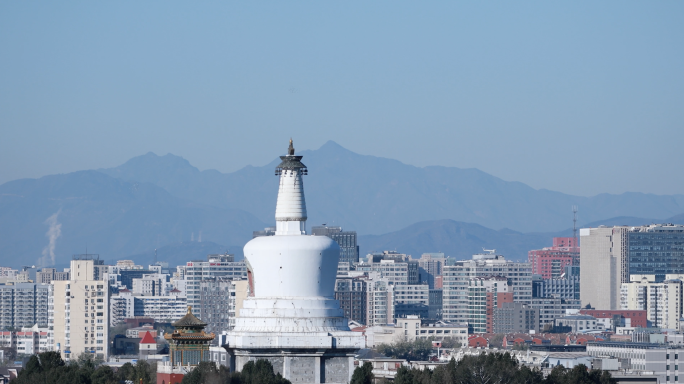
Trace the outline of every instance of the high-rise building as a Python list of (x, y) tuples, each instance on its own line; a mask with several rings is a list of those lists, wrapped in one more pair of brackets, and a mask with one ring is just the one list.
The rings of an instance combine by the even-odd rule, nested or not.
[(389, 279), (376, 272), (369, 272), (368, 276), (366, 292), (366, 325), (369, 326), (393, 324), (394, 320), (394, 285), (390, 283)]
[(443, 300), (443, 291), (440, 287), (439, 289), (429, 289), (429, 298), (428, 319), (433, 320), (442, 320)]
[(394, 318), (404, 318), (410, 315), (417, 316), (426, 320), (429, 316), (429, 287), (426, 283), (419, 285), (394, 285)]
[(494, 315), (495, 308), (500, 308), (504, 303), (513, 303), (513, 293), (507, 278), (502, 276), (489, 276), (487, 277), (474, 277), (469, 280), (468, 291), (467, 295), (468, 301), (468, 310), (466, 319), (473, 333), (493, 333), (495, 324)]
[(532, 250), (528, 252), (528, 260), (531, 264), (533, 274), (540, 275), (545, 279), (560, 278), (565, 272), (565, 266), (579, 265), (579, 256), (580, 258), (579, 248), (575, 242), (577, 239), (570, 237), (554, 237), (552, 247), (544, 248), (540, 250)]
[(357, 235), (356, 231), (343, 231), (342, 227), (328, 226), (312, 226), (312, 234), (316, 236), (326, 236), (336, 241), (340, 247), (340, 262), (359, 263), (359, 247), (357, 244)]
[(378, 272), (383, 277), (387, 279), (391, 285), (415, 285), (419, 284), (418, 271), (418, 262), (409, 260), (405, 261), (401, 261), (394, 258), (388, 258), (377, 261), (367, 262), (362, 262), (356, 265), (355, 270), (357, 271), (369, 273), (370, 272)]
[(444, 267), (443, 278), (443, 317), (444, 321), (461, 322), (466, 322), (468, 310), (468, 289), (470, 279), (477, 277), (500, 276), (506, 277), (510, 282), (515, 302), (529, 303), (532, 298), (532, 276), (530, 264), (507, 260), (502, 256), (492, 253), (473, 255), (473, 260), (457, 261), (453, 265)]
[(0, 285), (0, 328), (5, 329), (10, 328), (31, 327), (36, 324), (41, 327), (46, 327), (48, 324), (49, 284), (25, 283), (17, 283), (12, 285)]
[(680, 330), (680, 320), (683, 314), (682, 310), (683, 296), (682, 282), (684, 276), (680, 275), (666, 275), (666, 280), (657, 283), (655, 275), (630, 275), (630, 283), (623, 283), (621, 287), (621, 310), (645, 310), (647, 315), (647, 319), (651, 322), (653, 327)]
[(438, 288), (435, 285), (435, 279), (442, 275), (443, 268), (446, 264), (446, 259), (443, 253), (425, 253), (417, 260), (419, 268), (419, 281), (423, 284), (428, 284), (430, 289)]
[(367, 321), (366, 317), (367, 313), (366, 307), (367, 303), (367, 282), (365, 278), (365, 274), (361, 273), (362, 274), (338, 276), (335, 284), (335, 299), (338, 300), (346, 318), (365, 325)]
[(234, 255), (230, 254), (212, 254), (207, 256), (207, 261), (202, 260), (187, 262), (185, 268), (185, 289), (188, 305), (193, 307), (196, 313), (202, 313), (202, 306), (200, 285), (202, 280), (207, 279), (220, 278), (234, 280), (247, 279), (247, 273), (246, 265), (244, 261), (234, 262)]
[(222, 332), (231, 330), (234, 326), (235, 310), (235, 297), (236, 293), (235, 289), (234, 280), (223, 277), (213, 277), (215, 278), (205, 279), (200, 282), (200, 310), (198, 314), (203, 321), (207, 323), (207, 332), (212, 332), (219, 335)]
[(159, 296), (164, 295), (165, 291), (165, 287), (166, 277), (165, 275), (158, 274), (146, 274), (139, 278), (132, 278), (132, 293), (149, 296)]
[(626, 255), (623, 253), (627, 227), (580, 228), (581, 249), (580, 254), (580, 295), (582, 306), (589, 305), (597, 309), (615, 310), (620, 309), (620, 287), (623, 282), (628, 282)]
[(655, 275), (655, 282), (662, 282), (667, 274), (684, 274), (684, 239), (684, 225), (658, 224), (649, 226), (629, 227), (625, 226), (590, 228), (580, 228), (581, 249), (580, 254), (580, 296), (583, 306), (590, 305), (597, 309), (615, 310), (620, 309), (620, 294), (621, 284), (630, 282), (629, 275)]
[(91, 354), (106, 360), (108, 356), (109, 304), (109, 290), (106, 282), (99, 279), (101, 260), (95, 258), (91, 255), (75, 255), (71, 262), (71, 280), (52, 282), (53, 291), (49, 307), (49, 318), (54, 349), (59, 352), (65, 361), (78, 358), (81, 353)]

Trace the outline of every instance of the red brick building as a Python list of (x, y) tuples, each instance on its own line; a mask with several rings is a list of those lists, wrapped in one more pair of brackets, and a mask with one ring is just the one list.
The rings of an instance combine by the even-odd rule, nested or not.
[(626, 320), (624, 322), (626, 327), (640, 327), (644, 328), (648, 327), (647, 312), (646, 310), (602, 310), (594, 309), (596, 310), (582, 309), (579, 314), (592, 316), (598, 319), (612, 319), (616, 316)]
[(569, 265), (579, 265), (579, 248), (576, 243), (574, 238), (570, 237), (555, 237), (553, 240), (553, 246), (539, 250), (532, 250), (528, 252), (528, 260), (532, 265), (532, 273), (540, 275), (545, 279), (559, 278), (565, 271), (565, 267)]

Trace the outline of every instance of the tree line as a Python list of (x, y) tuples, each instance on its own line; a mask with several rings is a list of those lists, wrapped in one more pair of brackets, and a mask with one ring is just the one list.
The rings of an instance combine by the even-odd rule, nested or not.
[[(156, 363), (150, 364), (145, 360), (138, 360), (136, 364), (126, 363), (115, 372), (111, 367), (93, 359), (89, 355), (83, 354), (76, 360), (66, 363), (58, 352), (46, 352), (31, 356), (24, 369), (19, 372), (18, 377), (12, 380), (11, 384), (32, 384), (36, 383), (47, 384), (119, 384), (128, 381), (138, 384), (151, 384), (156, 383)], [(230, 372), (223, 366), (217, 369), (216, 364), (212, 362), (202, 362), (183, 378), (182, 384), (292, 384), (278, 373), (274, 373), (271, 363), (265, 360), (249, 361), (243, 368), (241, 372)]]
[(283, 377), (280, 373), (274, 373), (272, 364), (266, 360), (258, 360), (246, 363), (240, 372), (230, 372), (222, 364), (218, 369), (213, 362), (202, 362), (182, 379), (182, 384), (291, 384), (291, 382)]
[[(542, 372), (537, 368), (533, 369), (519, 364), (516, 359), (507, 353), (482, 354), (475, 356), (466, 356), (457, 363), (453, 357), (448, 364), (438, 366), (433, 370), (427, 369), (423, 370), (401, 366), (398, 370), (394, 380), (394, 384), (615, 384), (616, 382), (608, 371), (590, 370), (585, 365), (579, 365), (571, 369), (567, 369), (560, 365), (553, 368), (549, 375), (545, 378)], [(352, 377), (351, 384), (373, 384), (372, 364), (367, 362), (356, 368)]]
[(60, 353), (52, 351), (31, 356), (26, 365), (19, 373), (17, 377), (10, 382), (14, 384), (32, 384), (36, 383), (47, 384), (60, 384), (64, 383), (77, 384), (117, 384), (127, 381), (131, 381), (137, 384), (149, 384), (156, 383), (156, 364), (150, 364), (144, 360), (140, 360), (134, 365), (130, 363), (125, 364), (115, 372), (110, 366), (101, 364), (85, 354), (81, 354), (76, 360), (66, 363), (61, 357)]

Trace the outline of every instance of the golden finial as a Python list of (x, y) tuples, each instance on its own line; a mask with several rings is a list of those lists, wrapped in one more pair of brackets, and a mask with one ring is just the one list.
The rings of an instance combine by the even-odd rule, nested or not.
[(288, 155), (293, 156), (295, 154), (295, 150), (293, 146), (293, 143), (292, 138), (290, 138), (288, 151)]
[(191, 310), (192, 306), (188, 305), (187, 308), (187, 314), (192, 314)]

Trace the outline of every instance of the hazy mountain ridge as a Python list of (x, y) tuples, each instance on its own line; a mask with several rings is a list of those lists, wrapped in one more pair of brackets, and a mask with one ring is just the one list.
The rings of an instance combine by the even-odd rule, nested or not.
[[(56, 214), (54, 224), (59, 233), (54, 243), (55, 263), (66, 263), (73, 254), (84, 253), (86, 249), (108, 260), (120, 258), (172, 243), (190, 240), (193, 234), (198, 240), (200, 235), (206, 240), (224, 244), (235, 244), (240, 247), (251, 238), (252, 230), (266, 225), (251, 214), (241, 210), (212, 207), (176, 197), (154, 184), (123, 181), (96, 171), (82, 171), (61, 175), (52, 175), (37, 179), (25, 179), (9, 182), (0, 186), (0, 230), (4, 234), (0, 239), (0, 257), (4, 265), (37, 264), (50, 240), (46, 235), (50, 227), (48, 219)], [(42, 262), (50, 265), (53, 261), (49, 257)]]
[[(318, 150), (298, 152), (309, 169), (309, 175), (304, 179), (310, 225), (335, 223), (363, 234), (379, 234), (399, 230), (417, 222), (444, 219), (475, 223), (494, 229), (509, 228), (524, 232), (554, 232), (568, 227), (572, 222), (571, 205), (580, 206), (580, 224), (620, 216), (647, 217), (669, 217), (684, 212), (684, 195), (658, 195), (638, 193), (626, 193), (618, 195), (603, 194), (591, 197), (574, 196), (542, 189), (536, 190), (522, 183), (505, 181), (476, 169), (434, 166), (421, 168), (404, 164), (396, 160), (357, 154), (329, 141)], [(272, 174), (278, 159), (262, 167), (246, 167), (232, 173), (224, 174), (214, 170), (200, 171), (184, 159), (171, 155), (159, 156), (149, 153), (130, 160), (121, 166), (100, 171), (125, 180), (152, 182), (164, 188), (173, 195), (221, 207), (243, 209), (252, 213), (265, 222), (272, 222), (277, 190), (277, 178)]]
[[(551, 236), (569, 235), (567, 228), (572, 224), (571, 205), (580, 205), (579, 226), (594, 226), (598, 223), (636, 225), (654, 222), (682, 222), (682, 195), (662, 196), (633, 193), (579, 197), (546, 190), (536, 190), (522, 183), (505, 181), (478, 170), (441, 167), (414, 167), (395, 160), (355, 154), (329, 141), (318, 150), (300, 152), (311, 172), (304, 179), (309, 217), (308, 227), (324, 223), (358, 231), (362, 253), (392, 249), (418, 256), (422, 253), (442, 251), (453, 257), (466, 258), (485, 247), (492, 248), (513, 259), (525, 259), (528, 250), (551, 245)], [(174, 155), (159, 156), (150, 153), (132, 159), (117, 168), (47, 176), (37, 179), (20, 179), (0, 185), (0, 263), (15, 267), (25, 264), (37, 264), (45, 251), (44, 265), (51, 263), (49, 234), (53, 237), (55, 263), (65, 265), (73, 254), (88, 250), (110, 260), (141, 257), (140, 263), (149, 263), (155, 248), (163, 249), (170, 261), (183, 261), (182, 254), (194, 259), (203, 252), (224, 252), (226, 247), (239, 258), (243, 246), (251, 237), (251, 232), (273, 224), (278, 181), (273, 172), (278, 159), (263, 167), (248, 166), (227, 175), (214, 170), (200, 171), (186, 160)], [(643, 219), (638, 217), (673, 217), (669, 220)], [(190, 242), (192, 235), (198, 241), (201, 230), (203, 242)], [(160, 252), (159, 261), (166, 259)]]
[[(401, 230), (381, 235), (363, 235), (359, 237), (360, 253), (362, 257), (371, 252), (380, 252), (386, 250), (395, 250), (402, 253), (410, 254), (417, 259), (422, 253), (439, 252), (458, 260), (469, 259), (473, 254), (482, 252), (483, 248), (496, 249), (497, 254), (501, 254), (511, 260), (526, 261), (528, 251), (552, 246), (552, 237), (569, 237), (573, 236), (572, 228), (557, 232), (522, 233), (508, 229), (494, 230), (477, 224), (458, 222), (451, 220), (436, 220), (416, 223)], [(684, 224), (684, 214), (664, 220), (658, 220), (633, 217), (618, 217), (589, 223), (584, 227), (597, 227), (601, 225), (611, 226), (616, 225), (638, 226), (664, 222)]]

